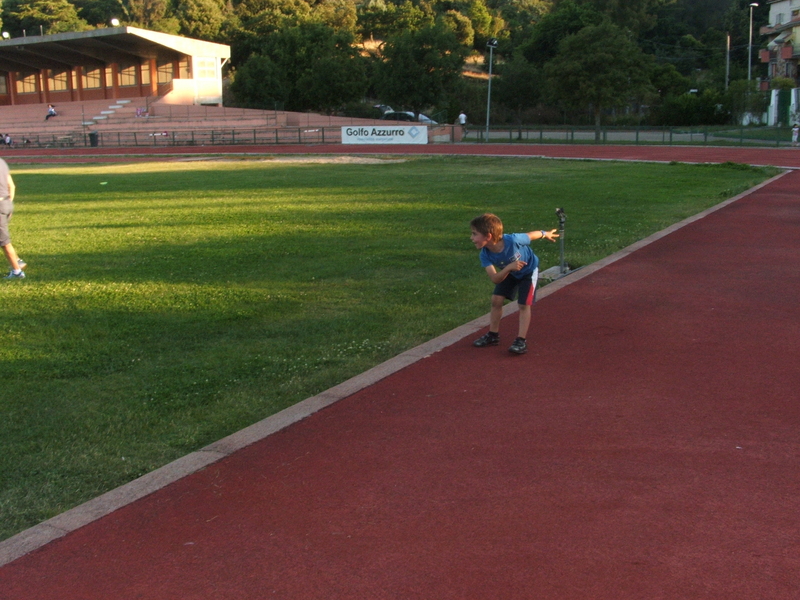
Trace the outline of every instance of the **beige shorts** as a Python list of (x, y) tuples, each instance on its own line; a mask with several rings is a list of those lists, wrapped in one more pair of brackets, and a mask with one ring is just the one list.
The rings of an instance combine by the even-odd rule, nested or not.
[(13, 213), (13, 202), (9, 200), (0, 200), (0, 247), (6, 246), (11, 242), (8, 225)]

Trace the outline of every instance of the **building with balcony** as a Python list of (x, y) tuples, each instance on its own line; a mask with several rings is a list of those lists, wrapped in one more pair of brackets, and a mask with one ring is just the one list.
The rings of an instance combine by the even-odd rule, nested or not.
[[(760, 34), (768, 38), (767, 48), (760, 50), (760, 61), (768, 64), (768, 81), (762, 81), (762, 88), (765, 92), (770, 89), (770, 82), (776, 78), (792, 79), (797, 87), (799, 80), (798, 61), (800, 61), (800, 0), (767, 0), (770, 7), (769, 25), (760, 28)], [(789, 124), (800, 119), (800, 90), (796, 87), (791, 90), (771, 90), (770, 106), (767, 125)]]

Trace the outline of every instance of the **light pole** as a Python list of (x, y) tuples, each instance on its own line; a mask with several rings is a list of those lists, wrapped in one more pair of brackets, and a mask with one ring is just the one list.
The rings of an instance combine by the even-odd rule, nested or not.
[(498, 39), (492, 38), (486, 43), (490, 51), (488, 86), (487, 108), (486, 115), (486, 136), (485, 141), (489, 142), (490, 111), (491, 99), (492, 61), (493, 63), (493, 49), (497, 47), (498, 43)]
[(731, 38), (730, 33), (727, 33), (726, 50), (726, 65), (725, 86), (726, 91), (729, 87), (730, 69), (730, 52)]
[(751, 79), (752, 71), (752, 52), (753, 30), (753, 9), (759, 6), (759, 4), (755, 2), (749, 4), (750, 9), (749, 16), (749, 33), (748, 56), (748, 83)]

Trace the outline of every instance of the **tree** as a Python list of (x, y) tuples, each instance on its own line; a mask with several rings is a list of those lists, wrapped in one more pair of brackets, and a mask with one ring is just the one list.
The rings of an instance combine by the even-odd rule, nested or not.
[(669, 96), (657, 108), (653, 110), (652, 117), (653, 122), (658, 125), (674, 125), (691, 126), (721, 124), (729, 123), (731, 119), (731, 114), (729, 106), (725, 101), (723, 94), (713, 89), (707, 89), (699, 93), (688, 93), (678, 96)]
[(75, 0), (73, 3), (78, 12), (79, 17), (85, 20), (88, 24), (97, 26), (102, 25), (107, 27), (110, 23), (111, 19), (116, 18), (122, 21), (128, 21), (128, 16), (127, 9), (121, 0)]
[(729, 108), (733, 122), (739, 124), (743, 122), (745, 115), (749, 114), (754, 115), (759, 117), (768, 110), (769, 104), (768, 94), (761, 92), (757, 89), (757, 82), (750, 80), (742, 79), (732, 81), (728, 89), (725, 93), (726, 104)]
[(367, 86), (365, 60), (353, 46), (353, 35), (345, 31), (336, 31), (327, 25), (316, 23), (307, 23), (271, 34), (265, 38), (259, 53), (251, 56), (237, 71), (230, 89), (239, 104), (256, 108), (273, 108), (280, 104), (287, 110), (301, 111), (310, 110), (329, 112), (345, 103), (362, 98)]
[(693, 35), (700, 36), (709, 28), (722, 28), (725, 11), (732, 2), (729, 0), (678, 0), (667, 8), (674, 13)]
[(358, 6), (358, 26), (364, 37), (381, 39), (385, 39), (403, 32), (416, 31), (433, 24), (436, 18), (436, 14), (430, 4), (423, 2), (418, 5), (406, 0), (401, 4), (395, 4), (387, 0), (368, 0)]
[(560, 42), (558, 55), (545, 67), (557, 97), (567, 106), (578, 109), (592, 109), (596, 130), (596, 139), (600, 140), (602, 115), (605, 109), (623, 106), (653, 90), (648, 77), (648, 62), (645, 56), (625, 31), (609, 22), (604, 22), (598, 25), (587, 27)]
[(314, 5), (312, 12), (312, 18), (317, 21), (325, 24), (338, 31), (345, 30), (355, 35), (357, 31), (357, 13), (355, 3), (351, 0), (326, 0)]
[(442, 101), (458, 81), (466, 54), (466, 49), (460, 45), (454, 33), (440, 22), (435, 25), (416, 31), (404, 32), (388, 40), (383, 48), (383, 60), (377, 64), (375, 86), (381, 98), (384, 102), (409, 108), (417, 114), (426, 108)]
[(172, 34), (178, 34), (180, 27), (179, 21), (172, 15), (168, 0), (127, 0), (129, 20), (130, 24), (139, 26), (145, 28)]
[(385, 33), (389, 35), (405, 32), (415, 32), (432, 25), (435, 19), (435, 14), (428, 4), (416, 5), (409, 0), (405, 0), (401, 5), (388, 5), (392, 7), (389, 12), (390, 24)]
[(484, 0), (471, 0), (468, 5), (467, 11), (467, 15), (471, 21), (474, 33), (474, 43), (476, 48), (481, 49), (485, 47), (487, 41), (494, 36), (496, 29), (493, 22), (493, 17), (485, 3)]
[(261, 34), (268, 34), (281, 28), (296, 26), (303, 22), (307, 21), (311, 13), (311, 6), (305, 0), (243, 0), (236, 5), (235, 11), (246, 27), (252, 26)]
[(551, 60), (557, 53), (560, 41), (586, 27), (597, 23), (600, 19), (600, 14), (593, 9), (576, 3), (571, 0), (565, 0), (559, 4), (557, 9), (543, 17), (533, 29), (532, 35), (528, 41), (519, 45), (526, 59), (532, 63), (542, 65)]
[(544, 83), (540, 68), (526, 60), (519, 51), (509, 62), (499, 65), (498, 74), (493, 92), (494, 98), (498, 103), (507, 107), (514, 112), (517, 123), (521, 128), (523, 111), (533, 107), (541, 102)]
[(691, 79), (680, 74), (674, 65), (670, 64), (656, 65), (651, 71), (650, 75), (650, 79), (658, 94), (661, 98), (665, 98), (669, 96), (678, 96), (689, 92), (691, 85)]
[(385, 0), (367, 0), (358, 5), (357, 10), (357, 19), (359, 30), (363, 37), (372, 39), (376, 36), (380, 38), (388, 26), (388, 22), (389, 6)]
[(498, 4), (497, 8), (506, 25), (511, 48), (516, 48), (521, 40), (528, 39), (531, 35), (531, 30), (543, 17), (551, 12), (552, 8), (550, 0), (507, 0)]
[(455, 33), (456, 37), (461, 44), (467, 47), (472, 47), (474, 42), (475, 34), (471, 20), (466, 16), (455, 10), (450, 10), (440, 17), (441, 21), (450, 29)]
[(255, 54), (247, 59), (242, 66), (232, 71), (233, 78), (230, 88), (237, 105), (250, 108), (269, 109), (283, 108), (284, 99), (290, 95), (291, 87), (279, 65), (269, 57)]
[(5, 0), (3, 3), (2, 20), (6, 30), (13, 36), (22, 36), (26, 31), (38, 36), (40, 30), (47, 34), (66, 32), (81, 31), (89, 29), (88, 23), (79, 17), (76, 8), (66, 0)]
[(308, 22), (311, 17), (311, 8), (308, 3), (303, 0), (243, 0), (235, 8), (234, 15), (230, 15), (223, 28), (227, 35), (231, 46), (231, 63), (237, 67), (242, 65), (251, 55), (260, 53), (265, 40), (271, 35), (280, 30), (298, 26), (302, 23)]
[(175, 0), (175, 15), (180, 25), (180, 34), (197, 39), (214, 40), (218, 38), (220, 30), (225, 19), (225, 6), (218, 0)]
[(646, 31), (655, 26), (657, 19), (657, 12), (659, 8), (665, 5), (673, 4), (676, 0), (580, 0), (583, 4), (590, 6), (602, 14), (606, 15), (614, 24), (638, 34)]

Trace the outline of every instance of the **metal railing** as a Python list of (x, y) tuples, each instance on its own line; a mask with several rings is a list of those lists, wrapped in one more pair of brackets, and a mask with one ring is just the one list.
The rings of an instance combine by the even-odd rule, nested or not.
[[(490, 128), (488, 138), (484, 129), (468, 129), (462, 137), (461, 127), (453, 125), (440, 125), (429, 128), (429, 143), (499, 143), (614, 144), (691, 145), (720, 145), (786, 147), (791, 145), (791, 132), (784, 128), (681, 128), (675, 127), (643, 128), (603, 127), (598, 140), (594, 127), (507, 127), (499, 126)], [(152, 129), (77, 131), (70, 134), (43, 134), (14, 139), (16, 147), (153, 147), (184, 146), (245, 145), (318, 144), (337, 144), (342, 142), (342, 126), (256, 127), (202, 127), (170, 130), (168, 123), (154, 125)]]
[(584, 126), (524, 126), (492, 127), (487, 137), (485, 130), (477, 128), (468, 132), (463, 141), (491, 142), (609, 144), (642, 144), (665, 145), (681, 144), (698, 145), (724, 145), (791, 146), (791, 132), (789, 128), (769, 127), (718, 126), (710, 127), (600, 127), (599, 136), (596, 127)]
[[(243, 145), (327, 144), (337, 144), (342, 142), (342, 126), (314, 127), (299, 127), (235, 128), (206, 128), (171, 130), (167, 127), (162, 131), (96, 131), (77, 134), (65, 140), (65, 136), (39, 137), (34, 138), (30, 141), (40, 147), (90, 146), (105, 147), (145, 147)], [(461, 132), (456, 126), (448, 125), (429, 128), (429, 141), (439, 143), (454, 143), (454, 136)]]

